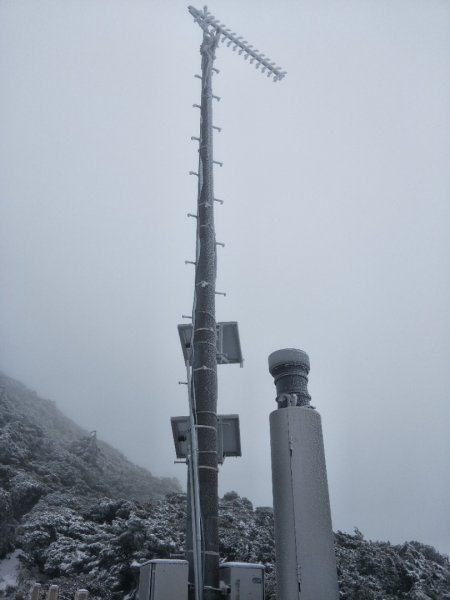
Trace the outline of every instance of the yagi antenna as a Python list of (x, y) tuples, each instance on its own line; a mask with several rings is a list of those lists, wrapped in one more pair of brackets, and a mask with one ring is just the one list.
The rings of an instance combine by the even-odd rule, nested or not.
[(244, 54), (244, 60), (250, 59), (249, 63), (255, 63), (257, 69), (261, 68), (261, 72), (266, 73), (268, 77), (272, 76), (274, 82), (280, 80), (286, 75), (286, 71), (284, 71), (273, 62), (271, 61), (240, 36), (233, 32), (206, 10), (206, 6), (202, 12), (191, 5), (188, 9), (194, 19), (205, 32), (211, 34), (216, 33), (220, 35), (221, 42), (226, 42), (228, 47), (233, 46), (233, 51), (237, 50), (240, 55)]

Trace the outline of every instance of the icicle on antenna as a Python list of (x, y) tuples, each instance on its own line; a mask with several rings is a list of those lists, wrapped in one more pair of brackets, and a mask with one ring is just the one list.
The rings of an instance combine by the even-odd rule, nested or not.
[(256, 63), (255, 65), (262, 73), (266, 73), (268, 77), (273, 77), (274, 82), (280, 80), (286, 75), (286, 71), (284, 71), (267, 57), (256, 49), (240, 36), (233, 32), (208, 12), (206, 7), (201, 11), (190, 5), (188, 9), (194, 19), (205, 32), (210, 34), (219, 33), (222, 42), (227, 42), (227, 46), (233, 46), (233, 51), (238, 50), (238, 54), (244, 54), (244, 60), (250, 58), (250, 63)]

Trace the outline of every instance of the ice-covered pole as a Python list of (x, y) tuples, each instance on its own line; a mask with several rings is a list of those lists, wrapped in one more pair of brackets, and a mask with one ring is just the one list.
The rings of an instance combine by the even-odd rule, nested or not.
[(216, 245), (214, 219), (213, 166), (212, 71), (218, 39), (218, 33), (204, 30), (201, 51), (202, 63), (198, 186), (197, 239), (194, 306), (193, 310), (192, 371), (192, 393), (195, 403), (195, 416), (198, 444), (198, 475), (202, 540), (201, 560), (203, 576), (203, 599), (213, 600), (219, 597), (219, 548), (218, 525), (218, 465), (217, 442), (217, 369), (215, 304), (216, 282)]
[(338, 587), (322, 431), (320, 414), (310, 405), (310, 398), (307, 387), (310, 364), (308, 355), (300, 349), (281, 349), (269, 355), (269, 369), (274, 378), (277, 391), (278, 409), (270, 414), (270, 424), (276, 560), (278, 600), (338, 600)]
[[(213, 166), (217, 161), (213, 161), (213, 136), (212, 101), (219, 98), (212, 93), (212, 78), (215, 53), (219, 41), (224, 42), (251, 64), (275, 81), (282, 80), (286, 73), (266, 56), (215, 18), (205, 7), (201, 10), (189, 5), (188, 10), (203, 31), (203, 41), (200, 49), (202, 58), (200, 120), (200, 130), (199, 143), (199, 173), (191, 173), (198, 176), (198, 207), (197, 216), (197, 233), (195, 286), (191, 348), (190, 400), (196, 429), (191, 428), (191, 433), (196, 439), (198, 451), (192, 461), (191, 492), (197, 490), (195, 480), (198, 480), (200, 510), (201, 554), (203, 584), (199, 597), (198, 582), (195, 589), (198, 598), (203, 595), (204, 600), (218, 600), (222, 595), (219, 589), (218, 491), (217, 404), (217, 373), (215, 303), (216, 285), (216, 244), (214, 222)], [(188, 526), (188, 553), (191, 577), (197, 571), (194, 555), (198, 548), (191, 533), (195, 528), (192, 522)], [(195, 494), (191, 493), (190, 501), (196, 503)], [(192, 510), (193, 514), (197, 512), (196, 504)]]

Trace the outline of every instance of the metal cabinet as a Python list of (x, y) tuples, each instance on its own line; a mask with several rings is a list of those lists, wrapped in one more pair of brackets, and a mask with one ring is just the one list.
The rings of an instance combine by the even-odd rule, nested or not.
[(183, 560), (153, 559), (142, 564), (140, 568), (138, 596), (138, 600), (188, 600), (188, 562)]
[(264, 578), (265, 568), (263, 564), (246, 563), (236, 562), (229, 562), (220, 565), (220, 577), (222, 582), (230, 588), (230, 593), (227, 597), (227, 600), (264, 600)]

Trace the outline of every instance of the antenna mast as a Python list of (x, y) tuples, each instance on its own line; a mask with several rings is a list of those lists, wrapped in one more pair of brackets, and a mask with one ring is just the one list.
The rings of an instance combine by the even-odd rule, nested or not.
[(285, 75), (283, 71), (246, 41), (217, 20), (204, 6), (203, 12), (189, 5), (189, 11), (203, 31), (203, 40), (200, 48), (202, 73), (201, 78), (201, 105), (193, 105), (200, 108), (200, 132), (199, 141), (199, 164), (197, 173), (190, 172), (198, 177), (197, 234), (195, 268), (195, 286), (192, 316), (191, 358), (187, 363), (191, 422), (189, 467), (189, 497), (192, 509), (191, 523), (192, 531), (192, 547), (188, 557), (194, 574), (195, 600), (218, 600), (221, 595), (219, 584), (218, 486), (217, 395), (217, 335), (215, 311), (216, 284), (217, 262), (217, 246), (214, 222), (214, 204), (221, 201), (214, 198), (213, 179), (213, 164), (221, 164), (213, 158), (213, 127), (213, 100), (220, 100), (212, 91), (212, 72), (219, 72), (214, 68), (215, 52), (218, 44), (225, 41), (252, 63), (275, 81), (281, 80)]

